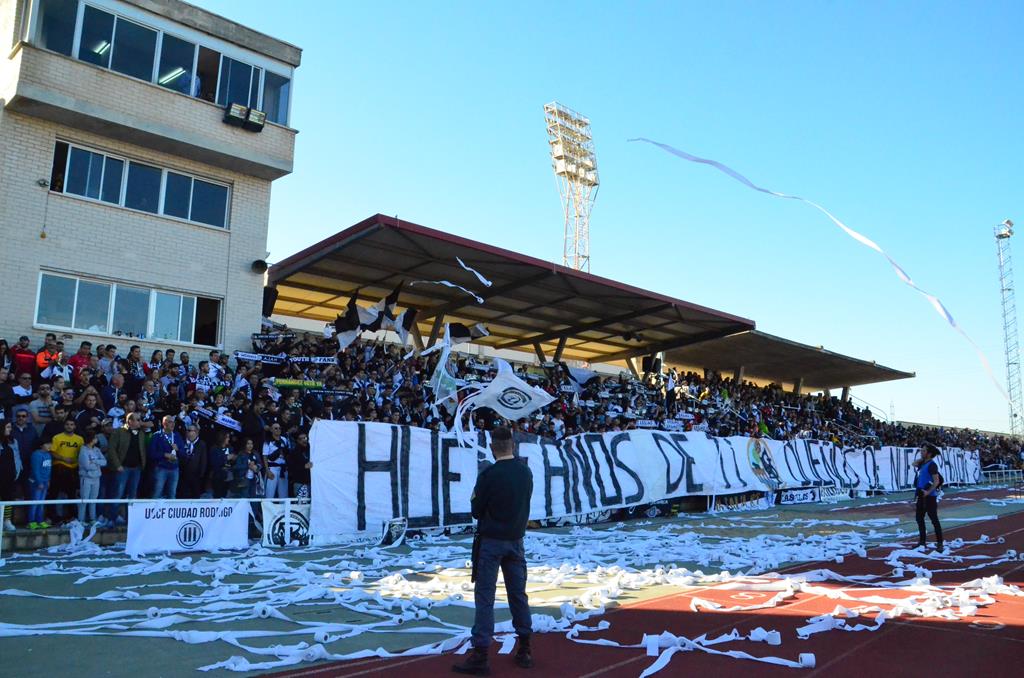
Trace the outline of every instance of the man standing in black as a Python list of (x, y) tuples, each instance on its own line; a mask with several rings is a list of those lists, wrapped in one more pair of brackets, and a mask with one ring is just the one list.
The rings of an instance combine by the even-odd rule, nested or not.
[(489, 675), (488, 649), (493, 640), (495, 591), (499, 566), (503, 575), (514, 628), (519, 640), (514, 660), (519, 667), (529, 668), (533, 666), (530, 638), (532, 626), (526, 587), (527, 573), (523, 539), (528, 521), (533, 484), (532, 474), (528, 466), (515, 458), (512, 437), (508, 428), (499, 425), (491, 433), (491, 448), (496, 462), (479, 474), (471, 500), (473, 517), (478, 520), (473, 549), (473, 580), (475, 584), (475, 617), (471, 639), (473, 650), (465, 662), (452, 666), (458, 674)]

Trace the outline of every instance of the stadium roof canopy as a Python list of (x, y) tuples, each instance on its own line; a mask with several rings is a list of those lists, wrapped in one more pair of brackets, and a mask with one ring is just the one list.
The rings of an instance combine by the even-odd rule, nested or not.
[[(755, 329), (753, 321), (506, 250), (378, 214), (272, 265), (267, 281), (278, 290), (274, 314), (329, 322), (344, 311), (351, 295), (358, 290), (360, 304), (381, 300), (402, 281), (407, 281), (398, 301), (398, 308), (418, 308), (419, 337), (413, 338), (429, 346), (437, 339), (444, 322), (483, 323), (491, 335), (475, 341), (499, 349), (533, 350), (547, 360), (568, 359), (612, 363)], [(449, 281), (470, 289), (484, 299), (482, 305), (464, 291), (437, 284), (411, 284), (415, 281)], [(456, 256), (494, 283), (488, 288), (457, 263)]]
[(665, 362), (669, 364), (710, 369), (727, 376), (735, 375), (741, 367), (744, 378), (800, 385), (801, 389), (807, 391), (823, 390), (914, 377), (914, 373), (905, 372), (882, 366), (875, 363), (845, 356), (819, 347), (809, 346), (754, 330), (693, 344), (665, 352)]

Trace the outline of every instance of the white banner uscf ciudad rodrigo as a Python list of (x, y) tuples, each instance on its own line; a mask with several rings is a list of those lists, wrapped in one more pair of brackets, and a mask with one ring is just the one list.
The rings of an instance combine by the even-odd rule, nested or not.
[[(743, 437), (714, 438), (699, 432), (673, 432), (649, 429), (573, 436), (557, 442), (530, 435), (515, 435), (517, 455), (532, 468), (534, 483), (530, 517), (537, 520), (645, 504), (682, 496), (705, 496), (813, 488), (849, 491), (894, 491), (912, 489), (917, 448), (842, 448), (829, 443), (803, 440), (777, 441)], [(379, 529), (383, 521), (406, 516), (410, 529), (471, 524), (470, 498), (480, 466), (490, 462), (490, 454), (460, 445), (455, 436), (407, 426), (319, 420), (311, 430), (312, 492), (310, 532), (316, 538)], [(947, 484), (972, 484), (981, 480), (978, 453), (948, 447), (937, 461)], [(487, 447), (481, 433), (480, 446)]]
[(246, 502), (197, 501), (188, 503), (133, 503), (129, 505), (126, 553), (131, 556), (148, 553), (164, 552), (230, 550), (248, 549), (248, 524), (249, 508)]

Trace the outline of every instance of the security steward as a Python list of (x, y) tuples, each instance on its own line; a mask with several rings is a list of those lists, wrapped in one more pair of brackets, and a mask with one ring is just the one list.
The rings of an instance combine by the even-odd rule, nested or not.
[(921, 456), (915, 463), (917, 467), (917, 473), (915, 481), (916, 499), (916, 520), (919, 530), (919, 538), (918, 547), (926, 547), (926, 530), (924, 518), (927, 513), (933, 526), (938, 552), (944, 551), (942, 530), (937, 513), (937, 497), (936, 493), (942, 485), (942, 480), (935, 457), (939, 454), (939, 447), (929, 443), (922, 449)]
[(488, 649), (493, 640), (495, 591), (499, 566), (502, 572), (514, 628), (517, 635), (516, 664), (523, 668), (531, 668), (533, 664), (530, 641), (532, 629), (530, 609), (526, 592), (527, 570), (523, 541), (528, 520), (533, 486), (532, 473), (524, 461), (516, 458), (510, 429), (500, 425), (491, 432), (491, 449), (496, 462), (479, 474), (471, 500), (472, 515), (478, 521), (473, 546), (473, 561), (472, 579), (475, 583), (475, 618), (471, 636), (472, 652), (464, 662), (453, 666), (454, 672), (476, 675), (489, 675)]

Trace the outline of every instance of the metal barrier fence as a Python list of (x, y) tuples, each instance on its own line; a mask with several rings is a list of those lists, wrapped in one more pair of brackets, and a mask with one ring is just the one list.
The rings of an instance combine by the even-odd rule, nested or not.
[(1018, 469), (1001, 470), (982, 471), (982, 484), (1000, 484), (1019, 483), (1024, 481), (1024, 470)]

